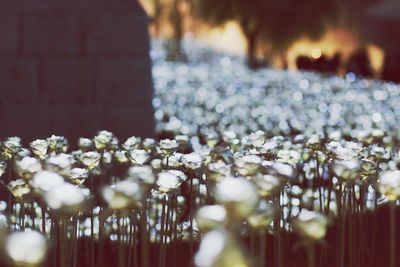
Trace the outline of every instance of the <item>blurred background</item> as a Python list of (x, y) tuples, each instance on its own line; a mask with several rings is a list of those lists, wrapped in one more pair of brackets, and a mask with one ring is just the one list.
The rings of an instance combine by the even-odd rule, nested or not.
[(140, 0), (150, 19), (150, 32), (153, 37), (164, 40), (169, 60), (185, 61), (185, 53), (182, 42), (192, 41), (232, 55), (244, 56), (250, 68), (256, 68), (266, 66), (275, 68), (293, 70), (308, 70), (340, 75), (353, 73), (360, 76), (400, 82), (400, 54), (397, 48), (400, 43), (400, 35), (395, 33), (400, 23), (400, 0), (304, 0), (252, 0), (248, 1), (234, 0)]

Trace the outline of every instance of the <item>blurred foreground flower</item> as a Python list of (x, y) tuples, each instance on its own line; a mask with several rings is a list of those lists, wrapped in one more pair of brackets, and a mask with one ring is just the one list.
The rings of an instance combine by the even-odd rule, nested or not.
[(228, 216), (231, 218), (244, 218), (252, 212), (257, 202), (257, 195), (255, 186), (250, 182), (244, 178), (239, 177), (237, 178), (226, 178), (217, 184), (215, 191), (215, 197), (218, 203), (225, 206), (228, 212)]
[(53, 187), (44, 193), (44, 199), (46, 203), (51, 209), (59, 214), (62, 213), (70, 214), (74, 214), (79, 210), (81, 205), (85, 199), (85, 196), (81, 189), (67, 182), (65, 182)]
[(211, 205), (209, 206), (204, 206), (202, 207), (197, 211), (196, 218), (197, 225), (201, 232), (206, 232), (210, 230), (221, 228), (225, 227), (225, 226), (227, 222), (227, 216), (226, 211), (224, 207), (219, 205)]
[(117, 210), (126, 210), (130, 208), (137, 207), (141, 207), (142, 194), (142, 190), (141, 185), (137, 183), (132, 181), (125, 180), (116, 183), (115, 185), (103, 188), (102, 193), (103, 198), (106, 200), (110, 208)]
[(25, 157), (20, 160), (16, 160), (15, 163), (15, 170), (17, 174), (19, 177), (25, 179), (23, 180), (27, 180), (31, 179), (34, 174), (42, 170), (42, 167), (40, 161), (35, 158), (31, 157)]
[(229, 233), (225, 231), (221, 230), (213, 230), (206, 234), (201, 241), (199, 249), (195, 256), (194, 260), (197, 267), (245, 267), (250, 266), (241, 248), (237, 243), (233, 236)]
[(315, 241), (320, 240), (325, 237), (327, 225), (328, 225), (328, 221), (326, 217), (320, 213), (303, 209), (295, 220), (294, 219), (293, 225), (298, 234), (303, 237), (307, 240), (311, 241)]
[(387, 171), (385, 172), (379, 177), (378, 186), (380, 192), (389, 198), (389, 200), (393, 201), (397, 200), (400, 196), (400, 170), (395, 170), (397, 171)]
[(16, 232), (12, 233), (7, 237), (6, 242), (6, 253), (9, 258), (15, 266), (20, 267), (33, 267), (40, 266), (45, 259), (47, 248), (47, 243), (46, 239), (43, 235), (38, 232), (34, 231), (27, 231), (23, 232)]

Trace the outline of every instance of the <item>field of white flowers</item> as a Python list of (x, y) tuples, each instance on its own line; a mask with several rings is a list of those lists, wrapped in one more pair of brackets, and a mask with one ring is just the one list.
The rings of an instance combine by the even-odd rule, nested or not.
[(152, 51), (155, 94), (153, 102), (159, 139), (132, 137), (121, 141), (109, 131), (100, 131), (93, 137), (81, 137), (75, 144), (61, 136), (53, 136), (24, 143), (16, 136), (1, 141), (0, 172), (0, 245), (4, 266), (188, 266), (211, 267), (252, 266), (398, 266), (400, 260), (397, 255), (396, 212), (400, 189), (399, 152), (400, 86), (379, 81), (362, 80), (349, 73), (345, 78), (326, 77), (313, 73), (298, 72), (294, 73), (265, 69), (254, 72), (247, 69), (239, 58), (229, 57), (198, 48), (191, 48), (187, 62), (167, 62), (159, 43)]

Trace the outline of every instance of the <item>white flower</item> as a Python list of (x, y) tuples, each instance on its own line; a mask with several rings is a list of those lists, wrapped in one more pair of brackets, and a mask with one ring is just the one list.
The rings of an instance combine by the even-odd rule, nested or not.
[(152, 168), (149, 166), (134, 166), (130, 168), (129, 168), (128, 172), (129, 178), (137, 179), (139, 181), (144, 183), (145, 184), (153, 184), (155, 180), (155, 177)]
[(34, 154), (40, 158), (44, 158), (46, 156), (49, 146), (49, 144), (47, 140), (43, 139), (37, 139), (30, 143), (30, 146), (33, 153)]
[(85, 199), (85, 196), (81, 189), (69, 183), (64, 182), (51, 188), (44, 193), (44, 199), (47, 205), (53, 210), (58, 210), (62, 209), (71, 210), (76, 210), (79, 206)]
[(15, 170), (19, 177), (28, 180), (36, 173), (42, 170), (42, 167), (40, 161), (35, 158), (31, 157), (25, 157), (20, 160), (16, 160), (15, 163)]
[(303, 209), (295, 220), (294, 222), (294, 226), (298, 233), (300, 235), (307, 239), (312, 240), (319, 240), (325, 237), (328, 221), (325, 216), (317, 212), (307, 210)]
[(208, 206), (204, 206), (199, 209), (196, 214), (196, 219), (198, 227), (201, 231), (206, 232), (206, 231), (218, 228), (224, 227), (227, 221), (227, 213), (224, 207), (220, 205), (210, 205)]
[(382, 174), (379, 179), (378, 184), (379, 191), (393, 201), (397, 200), (400, 196), (400, 170), (395, 170), (397, 171), (387, 171)]
[(64, 181), (63, 177), (58, 174), (54, 172), (46, 171), (41, 171), (33, 176), (33, 177), (30, 181), (30, 185), (34, 188), (41, 191), (47, 191), (58, 185), (62, 184)]
[(193, 170), (200, 168), (202, 165), (202, 158), (200, 154), (194, 152), (189, 154), (185, 154), (181, 157), (181, 161), (185, 166), (186, 167)]
[(242, 218), (250, 214), (253, 210), (258, 200), (255, 186), (251, 182), (244, 178), (240, 177), (236, 178), (226, 178), (224, 179), (216, 185), (215, 193), (215, 197), (218, 203), (225, 205), (230, 216)]
[(139, 165), (143, 165), (149, 158), (149, 154), (144, 150), (138, 149), (134, 149), (129, 151), (128, 156), (131, 162), (131, 163)]
[(129, 208), (133, 206), (140, 206), (142, 197), (142, 189), (140, 185), (133, 181), (125, 180), (117, 183), (113, 186), (108, 186), (103, 189), (102, 192), (103, 197), (107, 202), (111, 209), (122, 210)]
[(158, 186), (160, 191), (166, 193), (172, 191), (178, 190), (180, 185), (187, 179), (186, 175), (182, 172), (177, 170), (170, 170), (166, 171), (163, 171), (159, 173), (157, 178), (157, 182), (156, 182)]
[(94, 151), (90, 151), (83, 153), (80, 155), (80, 159), (83, 164), (91, 170), (95, 168), (99, 165), (101, 157), (101, 156), (98, 152)]
[(46, 239), (43, 235), (38, 232), (34, 231), (28, 231), (24, 232), (16, 232), (12, 233), (7, 237), (6, 242), (6, 251), (9, 258), (13, 261), (16, 266), (40, 266), (43, 261), (44, 261), (47, 249), (47, 243)]

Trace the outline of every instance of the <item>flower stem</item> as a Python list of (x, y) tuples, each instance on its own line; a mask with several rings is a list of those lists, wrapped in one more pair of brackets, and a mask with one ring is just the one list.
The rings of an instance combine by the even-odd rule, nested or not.
[(395, 226), (396, 220), (395, 215), (396, 217), (396, 200), (392, 201), (390, 201), (390, 265), (388, 266), (393, 267), (397, 266), (395, 265), (396, 241), (396, 231)]

